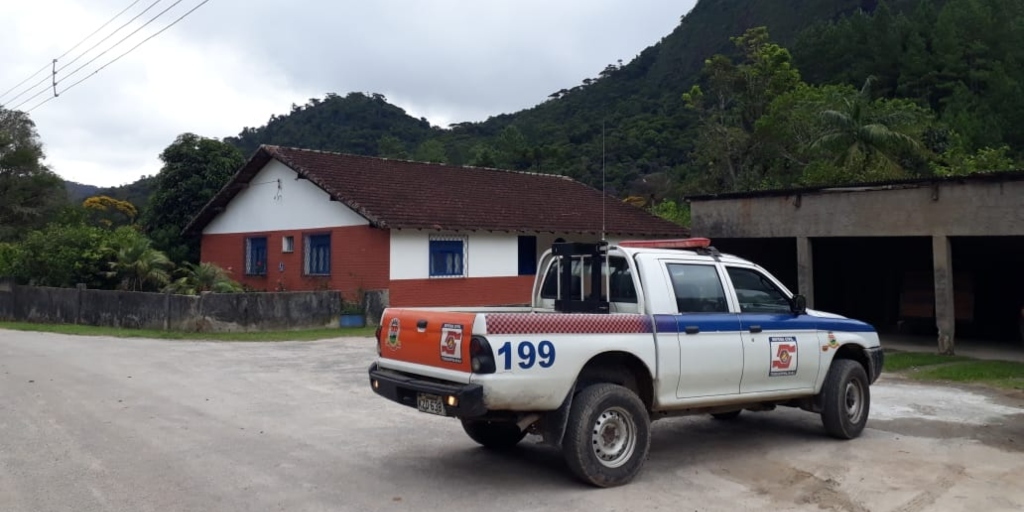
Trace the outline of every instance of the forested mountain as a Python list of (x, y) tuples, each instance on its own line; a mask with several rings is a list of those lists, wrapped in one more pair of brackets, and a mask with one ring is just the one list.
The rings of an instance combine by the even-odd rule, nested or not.
[(75, 203), (79, 203), (89, 197), (96, 195), (100, 188), (99, 186), (84, 184), (72, 181), (65, 180), (64, 183), (69, 200)]
[(704, 60), (716, 53), (736, 54), (729, 38), (756, 26), (767, 25), (778, 42), (794, 43), (800, 31), (821, 20), (832, 20), (863, 8), (874, 10), (876, 2), (861, 0), (791, 0), (767, 2), (752, 0), (701, 0), (675, 30), (627, 63), (613, 63), (576, 85), (568, 84), (533, 108), (510, 114), (497, 115), (481, 123), (458, 123), (445, 130), (431, 130), (425, 120), (415, 120), (377, 95), (351, 94), (344, 98), (330, 94), (324, 101), (312, 100), (304, 106), (293, 106), (291, 114), (272, 118), (265, 127), (245, 129), (239, 136), (226, 139), (247, 154), (261, 143), (278, 144), (464, 164), (488, 165), (566, 174), (592, 184), (601, 182), (602, 134), (604, 138), (610, 191), (622, 193), (643, 188), (642, 177), (652, 183), (686, 161), (693, 148), (696, 115), (687, 109), (680, 96), (699, 79)]
[(155, 176), (145, 176), (134, 182), (128, 184), (112, 187), (101, 187), (69, 181), (64, 182), (68, 197), (72, 203), (77, 204), (90, 197), (97, 196), (107, 196), (122, 201), (129, 201), (139, 209), (143, 208), (147, 203), (155, 182)]
[(374, 94), (351, 93), (344, 97), (331, 93), (322, 100), (315, 98), (311, 99), (304, 105), (293, 105), (290, 113), (282, 116), (272, 115), (267, 124), (258, 128), (245, 127), (236, 137), (229, 137), (224, 140), (240, 149), (246, 156), (250, 155), (262, 144), (272, 144), (368, 155), (377, 155), (381, 137), (390, 136), (394, 144), (393, 149), (415, 148), (430, 137), (438, 135), (438, 130), (432, 129), (428, 120), (411, 118), (403, 109), (388, 103), (384, 95)]

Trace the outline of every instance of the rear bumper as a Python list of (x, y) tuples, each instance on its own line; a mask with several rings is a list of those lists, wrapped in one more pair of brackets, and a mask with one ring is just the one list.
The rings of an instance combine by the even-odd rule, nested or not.
[(371, 388), (379, 395), (396, 403), (417, 409), (417, 394), (422, 393), (439, 396), (444, 400), (453, 395), (458, 401), (456, 406), (444, 405), (445, 415), (455, 417), (476, 417), (485, 415), (487, 411), (483, 398), (483, 387), (476, 384), (465, 384), (443, 383), (437, 381), (420, 379), (396, 372), (379, 368), (376, 362), (369, 367), (369, 377)]
[(882, 371), (884, 363), (884, 353), (881, 347), (877, 347), (873, 348), (865, 349), (868, 356), (869, 364), (869, 382), (873, 384), (879, 377)]

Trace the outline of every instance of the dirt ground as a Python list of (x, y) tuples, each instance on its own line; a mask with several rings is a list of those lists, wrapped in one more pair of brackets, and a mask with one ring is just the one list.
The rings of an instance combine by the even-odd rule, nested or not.
[(522, 448), (504, 456), (489, 453), (468, 440), (455, 420), (424, 415), (380, 399), (369, 390), (366, 370), (375, 352), (367, 339), (342, 339), (318, 342), (241, 343), (122, 339), (0, 331), (0, 509), (6, 512), (73, 511), (478, 511), (614, 510), (729, 511), (995, 511), (1024, 510), (1024, 396), (975, 388), (926, 385), (885, 375), (874, 387), (870, 423), (862, 438), (843, 442), (824, 436), (818, 416), (795, 410), (743, 414), (734, 422), (719, 422), (703, 416), (658, 420), (654, 425), (651, 455), (643, 473), (628, 487), (592, 490), (571, 479), (558, 453), (525, 440)]

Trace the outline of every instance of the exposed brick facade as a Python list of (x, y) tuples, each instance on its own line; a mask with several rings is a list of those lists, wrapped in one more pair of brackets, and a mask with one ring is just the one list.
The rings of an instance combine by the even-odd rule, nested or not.
[(449, 307), (506, 305), (515, 304), (530, 304), (534, 276), (510, 276), (510, 277), (399, 280), (392, 281), (390, 287), (390, 302), (393, 307), (419, 307), (426, 306)]
[[(212, 262), (231, 271), (232, 278), (256, 290), (266, 290), (303, 291), (321, 289), (341, 290), (347, 298), (351, 298), (356, 289), (372, 290), (387, 289), (390, 276), (390, 240), (388, 231), (367, 226), (358, 226), (313, 230), (297, 230), (248, 233), (203, 235), (201, 247), (201, 261)], [(303, 276), (304, 251), (303, 235), (331, 232), (331, 276)], [(266, 276), (245, 276), (245, 238), (267, 236), (268, 258)], [(293, 236), (294, 250), (290, 253), (282, 253), (282, 239), (286, 236)], [(284, 271), (279, 270), (280, 263), (284, 263)]]

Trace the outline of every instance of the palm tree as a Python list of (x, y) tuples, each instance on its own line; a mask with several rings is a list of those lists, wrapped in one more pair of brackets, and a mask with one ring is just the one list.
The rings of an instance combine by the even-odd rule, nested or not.
[(180, 277), (163, 289), (172, 293), (195, 295), (203, 292), (226, 293), (234, 293), (243, 291), (242, 285), (230, 278), (228, 272), (215, 264), (206, 262), (197, 265), (187, 261), (179, 271)]
[(123, 290), (134, 291), (142, 291), (148, 288), (158, 289), (168, 284), (170, 277), (169, 271), (174, 266), (164, 253), (152, 248), (152, 242), (146, 238), (138, 238), (124, 242), (121, 246), (109, 249), (114, 259), (108, 263), (110, 270), (106, 275), (119, 281), (118, 288)]
[(903, 109), (895, 109), (885, 112), (879, 112), (874, 109), (870, 95), (870, 89), (875, 77), (869, 77), (857, 95), (841, 98), (841, 109), (826, 109), (819, 113), (825, 131), (809, 144), (811, 149), (823, 150), (836, 156), (835, 163), (842, 168), (860, 162), (859, 175), (865, 175), (873, 165), (881, 163), (887, 167), (902, 169), (896, 157), (902, 151), (921, 147), (917, 139), (904, 131), (920, 122), (915, 112)]

